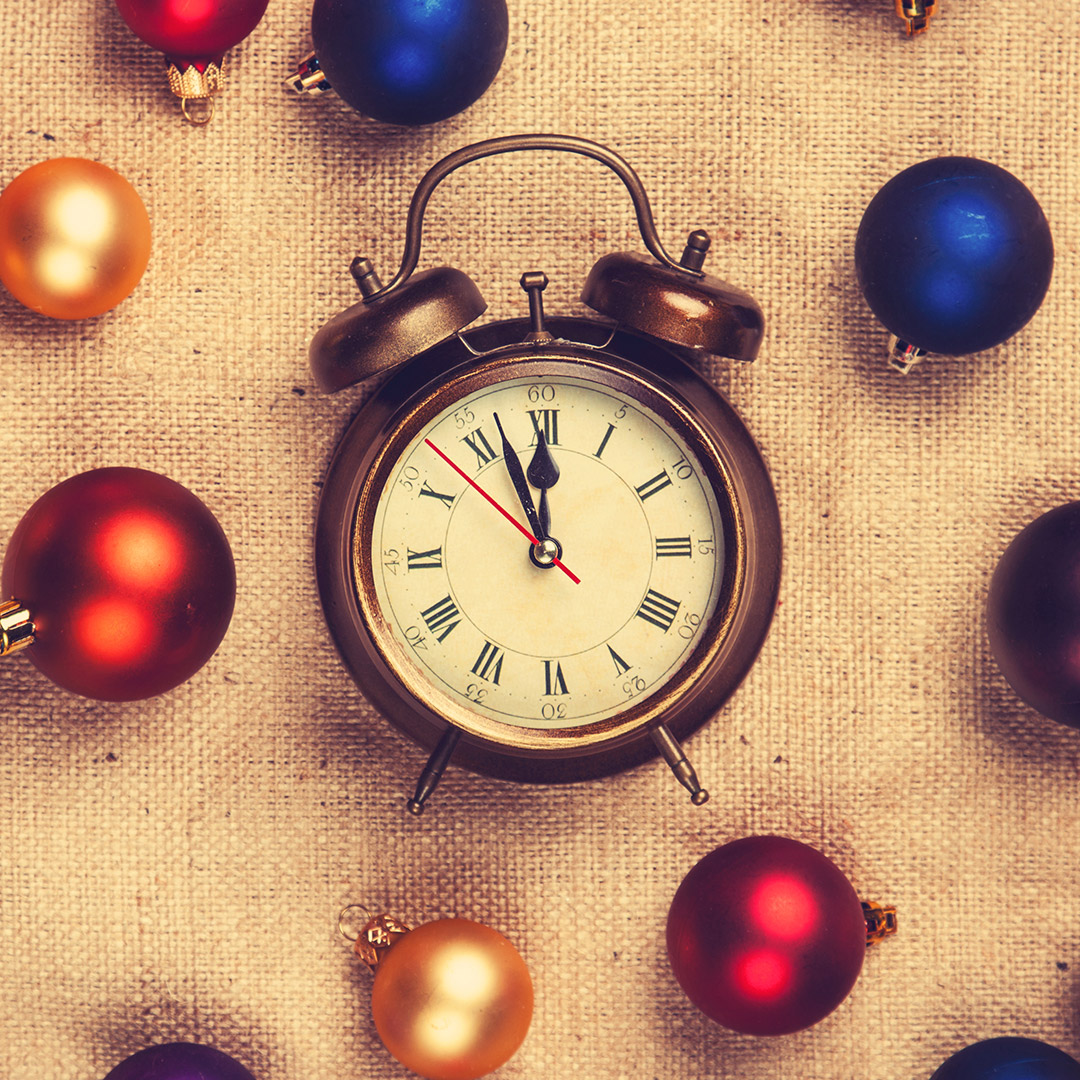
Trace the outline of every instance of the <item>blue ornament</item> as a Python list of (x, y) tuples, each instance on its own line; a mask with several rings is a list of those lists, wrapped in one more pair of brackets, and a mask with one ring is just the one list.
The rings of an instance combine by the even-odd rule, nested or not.
[(972, 1044), (952, 1056), (938, 1068), (930, 1080), (1080, 1080), (1080, 1063), (1059, 1049), (1037, 1040), (1018, 1037), (998, 1037)]
[(1053, 265), (1053, 244), (1049, 226), (1035, 197), (1020, 181), (999, 166), (973, 158), (944, 157), (921, 162), (899, 173), (878, 192), (863, 215), (855, 243), (855, 267), (860, 287), (873, 313), (900, 342), (926, 352), (960, 356), (996, 346), (1020, 330), (1037, 311), (1050, 284)]
[(232, 1057), (209, 1046), (183, 1042), (150, 1046), (127, 1058), (108, 1073), (105, 1080), (254, 1080), (252, 1074)]
[(378, 121), (401, 125), (420, 125), (436, 122), (456, 114), (473, 104), (487, 89), (498, 72), (508, 43), (508, 12), (505, 0), (315, 0), (311, 17), (315, 62), (305, 61), (309, 69), (317, 65), (332, 88), (355, 110)]

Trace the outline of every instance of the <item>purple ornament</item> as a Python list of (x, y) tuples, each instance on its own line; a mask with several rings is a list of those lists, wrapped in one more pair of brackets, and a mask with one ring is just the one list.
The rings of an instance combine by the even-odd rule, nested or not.
[(181, 1042), (148, 1047), (134, 1054), (117, 1065), (104, 1080), (254, 1080), (252, 1074), (232, 1057), (210, 1046)]
[(1051, 510), (1026, 526), (1009, 545), (993, 573), (988, 596), (988, 631), (992, 652), (1006, 679), (1021, 699), (1047, 717), (1080, 728), (1080, 502), (1073, 502)]

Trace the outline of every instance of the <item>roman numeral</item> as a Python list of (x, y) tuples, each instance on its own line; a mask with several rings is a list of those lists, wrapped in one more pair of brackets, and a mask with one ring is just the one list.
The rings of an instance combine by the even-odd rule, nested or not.
[(481, 429), (479, 428), (475, 431), (461, 440), (477, 455), (477, 470), (496, 458), (496, 454)]
[(460, 613), (451, 597), (448, 595), (421, 612), (421, 616), (428, 627), (429, 631), (436, 635), (438, 641), (442, 642), (460, 622), (461, 618)]
[(544, 409), (542, 410), (529, 410), (529, 415), (532, 421), (534, 432), (534, 436), (530, 445), (537, 445), (541, 431), (548, 445), (558, 445), (558, 409)]
[(455, 496), (451, 494), (444, 494), (434, 490), (426, 480), (425, 480), (419, 493), (420, 496), (426, 496), (441, 500), (448, 509), (452, 506)]
[(471, 670), (473, 674), (497, 685), (499, 684), (505, 652), (486, 640), (477, 659)]
[(652, 589), (649, 589), (636, 615), (666, 632), (671, 626), (682, 604)]
[(597, 450), (593, 456), (600, 458), (612, 434), (615, 429), (615, 425), (609, 423), (606, 431)]
[(641, 485), (635, 488), (639, 496), (642, 501), (654, 495), (673, 483), (666, 470), (664, 470)]
[(544, 660), (545, 689), (544, 696), (567, 694), (568, 690), (560, 664), (556, 661)]
[(656, 558), (667, 557), (690, 557), (692, 553), (691, 538), (687, 537), (676, 537), (656, 538)]
[(443, 564), (442, 559), (442, 547), (418, 552), (407, 547), (407, 569), (412, 570), (428, 568), (441, 568)]
[(612, 647), (608, 644), (607, 646), (612, 660), (615, 666), (617, 676), (620, 676), (629, 670), (630, 665), (626, 663)]

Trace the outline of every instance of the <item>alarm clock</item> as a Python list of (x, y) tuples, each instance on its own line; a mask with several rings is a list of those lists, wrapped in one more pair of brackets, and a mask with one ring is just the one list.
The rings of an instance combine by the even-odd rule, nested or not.
[[(777, 602), (782, 535), (776, 496), (762, 455), (737, 413), (687, 361), (707, 353), (751, 361), (765, 329), (761, 309), (749, 295), (702, 272), (709, 236), (694, 230), (678, 262), (663, 250), (641, 180), (620, 156), (594, 142), (560, 135), (520, 135), (488, 140), (451, 153), (424, 175), (409, 206), (402, 266), (385, 286), (368, 259), (354, 258), (351, 268), (363, 298), (318, 330), (309, 349), (318, 386), (330, 392), (391, 371), (348, 427), (326, 473), (316, 529), (316, 567), (321, 600), (332, 637), (358, 688), (391, 723), (430, 752), (407, 808), (419, 815), (450, 760), (479, 773), (534, 784), (598, 778), (663, 755), (697, 805), (709, 798), (679, 742), (708, 721), (742, 681), (761, 648)], [(600, 259), (587, 278), (581, 299), (604, 318), (546, 318), (543, 271), (522, 274), (529, 315), (473, 326), (486, 306), (474, 282), (457, 268), (437, 267), (417, 272), (426, 204), (439, 181), (469, 161), (527, 149), (586, 155), (612, 169), (629, 191), (647, 254), (615, 253)]]

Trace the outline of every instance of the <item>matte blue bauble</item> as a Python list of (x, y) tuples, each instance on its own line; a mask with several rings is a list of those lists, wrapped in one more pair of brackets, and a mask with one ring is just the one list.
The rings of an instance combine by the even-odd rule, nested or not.
[(1080, 1063), (1061, 1050), (1040, 1041), (1017, 1037), (1001, 1037), (983, 1041), (970, 1045), (949, 1058), (932, 1076), (930, 1080), (1080, 1080)]
[(312, 16), (312, 35), (315, 55), (332, 88), (352, 107), (372, 119), (399, 125), (418, 125), (436, 122), (456, 114), (473, 104), (491, 84), (502, 63), (508, 40), (508, 15), (506, 0), (315, 0)]
[(1017, 179), (1000, 167), (974, 158), (944, 157), (918, 163), (895, 176), (874, 197), (862, 218), (855, 245), (855, 264), (859, 284), (872, 311), (891, 333), (904, 342), (928, 352), (962, 356), (998, 345), (1021, 329), (1037, 311), (1050, 284), (1053, 265), (1053, 244), (1049, 226), (1035, 196)]
[(987, 609), (987, 628), (992, 651), (1005, 678), (1024, 701), (1049, 718), (1080, 728), (1080, 502), (1072, 502), (1051, 510), (1028, 524), (1007, 547), (991, 577)]
[(104, 1080), (254, 1080), (251, 1073), (232, 1057), (209, 1046), (183, 1042), (153, 1046), (137, 1052), (116, 1066)]

